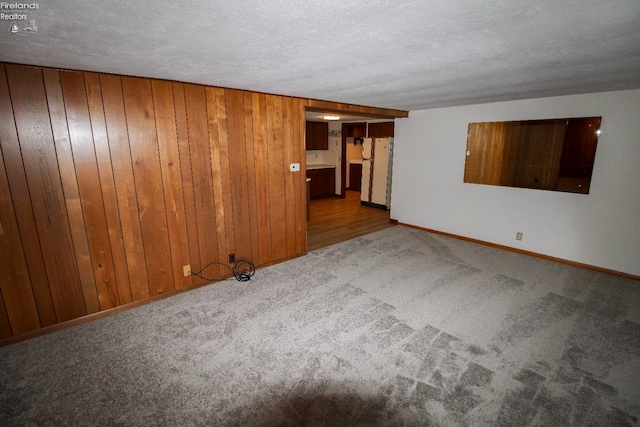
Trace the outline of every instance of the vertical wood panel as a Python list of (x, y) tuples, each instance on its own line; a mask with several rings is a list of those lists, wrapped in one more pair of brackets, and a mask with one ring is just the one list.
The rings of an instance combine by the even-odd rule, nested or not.
[(286, 234), (286, 257), (292, 257), (296, 252), (296, 202), (295, 183), (296, 175), (289, 170), (289, 165), (295, 161), (294, 153), (293, 128), (293, 98), (283, 97), (283, 115), (282, 119), (283, 127), (283, 160), (282, 169), (284, 174), (285, 192), (285, 212)]
[[(185, 217), (187, 232), (189, 256), (189, 263), (193, 271), (199, 271), (201, 267), (195, 199), (195, 190), (194, 177), (192, 172), (191, 151), (189, 138), (185, 99), (184, 94), (184, 85), (180, 83), (173, 83), (172, 86), (174, 102), (176, 129), (178, 147), (179, 151), (181, 172), (181, 180), (183, 191), (183, 197)], [(189, 283), (196, 283), (198, 279), (194, 275), (188, 278)]]
[(101, 310), (112, 308), (119, 305), (119, 300), (105, 211), (100, 179), (98, 169), (85, 86), (84, 74), (75, 72), (61, 72), (60, 77), (66, 109), (70, 140), (73, 153), (80, 197), (84, 215), (84, 219), (91, 256), (93, 271)]
[(15, 212), (21, 212), (17, 217), (17, 221), (35, 300), (37, 305), (40, 322), (43, 327), (58, 323), (49, 286), (43, 257), (37, 232), (34, 214), (28, 189), (25, 172), (16, 129), (13, 110), (11, 105), (4, 64), (0, 68), (0, 116), (4, 119), (0, 120), (0, 149), (3, 155), (5, 167)]
[(225, 93), (227, 124), (227, 135), (229, 147), (229, 156), (231, 187), (230, 191), (232, 199), (234, 229), (235, 253), (238, 258), (250, 258), (252, 254), (252, 240), (250, 224), (249, 198), (251, 197), (248, 184), (249, 176), (247, 168), (247, 157), (244, 126), (244, 114), (243, 97), (241, 91), (226, 89)]
[(100, 307), (86, 229), (84, 221), (84, 215), (81, 203), (76, 172), (70, 139), (67, 118), (60, 79), (59, 71), (45, 69), (43, 74), (56, 152), (58, 159), (61, 182), (63, 189), (78, 270), (87, 313), (94, 313), (100, 311)]
[(141, 300), (150, 296), (146, 258), (142, 241), (142, 231), (137, 202), (137, 198), (126, 118), (120, 77), (109, 75), (101, 75), (100, 79), (107, 132), (111, 154), (120, 221), (124, 244), (131, 289), (131, 296), (133, 301)]
[(0, 309), (0, 335), (4, 335), (6, 328), (3, 317), (9, 320), (11, 330), (17, 334), (23, 333), (37, 329), (41, 326), (34, 296), (32, 290), (16, 219), (16, 213), (13, 208), (9, 186), (1, 150), (0, 151), (0, 289), (3, 300)]
[(101, 190), (104, 203), (105, 214), (117, 287), (118, 305), (132, 302), (131, 287), (127, 265), (122, 228), (120, 223), (116, 189), (105, 119), (100, 78), (98, 74), (90, 73), (85, 73), (86, 88), (98, 170)]
[(58, 321), (70, 320), (85, 315), (86, 311), (79, 275), (77, 268), (57, 160), (43, 81), (42, 71), (36, 68), (7, 65), (7, 76), (26, 173), (46, 270)]
[(566, 125), (566, 120), (536, 120), (523, 122), (520, 127), (520, 137), (518, 141), (519, 156), (516, 168), (517, 174), (513, 185), (531, 188), (552, 189), (556, 188), (563, 142)]
[(504, 179), (504, 174), (502, 168), (502, 162), (503, 148), (505, 144), (505, 127), (503, 123), (491, 122), (489, 123), (470, 123), (468, 130), (467, 148), (468, 154), (465, 161), (465, 171), (464, 182), (478, 183), (483, 184), (496, 185), (500, 183), (501, 175)]
[(272, 259), (271, 244), (271, 221), (269, 191), (269, 153), (267, 139), (266, 95), (262, 94), (252, 93), (252, 111), (254, 135), (254, 157), (256, 161), (255, 169), (256, 173), (256, 199), (258, 223), (258, 239), (259, 253), (258, 264), (268, 263)]
[[(230, 201), (229, 194), (224, 193), (229, 191), (229, 165), (227, 156), (228, 148), (226, 137), (226, 131), (223, 135), (223, 148), (221, 148), (218, 115), (217, 101), (215, 89), (211, 88), (206, 88), (206, 92), (209, 138), (209, 145), (213, 178), (214, 198), (216, 225), (216, 230), (218, 245), (218, 262), (223, 263), (227, 263), (226, 255), (234, 245), (229, 246), (228, 241), (233, 229), (227, 229), (226, 213), (226, 209), (231, 209), (230, 203), (225, 204), (225, 198)], [(228, 274), (222, 267), (218, 269), (219, 274)], [(224, 120), (222, 126), (226, 126)]]
[(4, 299), (0, 289), (0, 339), (3, 339), (11, 337), (13, 335), (6, 310)]
[(251, 92), (243, 92), (243, 107), (244, 123), (245, 145), (245, 151), (247, 166), (248, 196), (248, 206), (250, 215), (248, 228), (250, 229), (251, 241), (251, 250), (250, 259), (257, 263), (260, 258), (258, 218), (257, 198), (256, 191), (257, 187), (256, 178), (256, 159), (254, 155), (254, 140), (253, 117), (253, 100)]
[(307, 247), (307, 242), (306, 197), (306, 166), (305, 135), (305, 113), (303, 100), (296, 98), (294, 100), (294, 116), (292, 125), (294, 132), (293, 142), (294, 148), (294, 157), (301, 165), (301, 171), (295, 181), (296, 187), (296, 247), (296, 254), (306, 253)]
[(152, 295), (158, 294), (174, 288), (172, 264), (170, 250), (158, 146), (157, 142), (155, 118), (150, 79), (123, 77), (122, 82), (123, 93), (134, 173), (138, 206), (149, 281), (149, 289)]
[(287, 253), (286, 215), (285, 182), (283, 167), (284, 162), (283, 131), (283, 113), (282, 96), (266, 95), (267, 107), (267, 143), (269, 154), (269, 194), (271, 233), (272, 260), (277, 260), (285, 258)]
[[(508, 186), (513, 185), (517, 172), (518, 142), (518, 137), (521, 125), (517, 122), (506, 122), (501, 124), (499, 128), (503, 134), (502, 151), (502, 159), (495, 157), (495, 161), (500, 161), (499, 168), (499, 184)], [(492, 141), (488, 141), (488, 145), (492, 143)]]
[(230, 162), (230, 152), (228, 136), (228, 129), (225, 90), (217, 88), (214, 89), (216, 101), (216, 115), (218, 126), (217, 138), (220, 163), (220, 176), (222, 187), (222, 198), (224, 210), (224, 220), (226, 251), (220, 254), (220, 263), (227, 263), (226, 254), (232, 253), (236, 253), (235, 241), (234, 237), (236, 232), (234, 225), (234, 217), (235, 215), (232, 196), (233, 183), (231, 179)]
[(188, 240), (181, 179), (180, 158), (179, 154), (173, 98), (171, 83), (163, 81), (154, 80), (152, 83), (154, 106), (156, 113), (158, 143), (160, 156), (170, 242), (173, 267), (174, 281), (177, 287), (182, 287), (189, 284), (191, 280), (183, 276), (182, 266), (190, 263), (189, 256)]
[[(213, 184), (211, 156), (209, 142), (207, 107), (205, 91), (204, 87), (195, 85), (184, 85), (188, 130), (191, 152), (191, 160), (193, 177), (196, 215), (200, 256), (199, 269), (204, 267), (207, 263), (219, 260), (216, 230), (215, 205), (213, 195)], [(212, 276), (212, 272), (220, 271), (217, 266), (203, 273), (209, 277), (217, 277), (218, 273)]]

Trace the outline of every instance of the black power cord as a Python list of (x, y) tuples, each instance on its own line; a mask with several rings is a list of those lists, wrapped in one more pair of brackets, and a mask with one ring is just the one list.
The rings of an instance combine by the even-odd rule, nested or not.
[(219, 265), (228, 268), (237, 281), (244, 282), (249, 281), (255, 273), (255, 265), (250, 260), (244, 259), (239, 259), (231, 265), (218, 262), (211, 262), (204, 267), (198, 272), (194, 272), (188, 271), (189, 275), (193, 275), (208, 281), (218, 281), (218, 278), (210, 278), (202, 275), (201, 273), (212, 265)]

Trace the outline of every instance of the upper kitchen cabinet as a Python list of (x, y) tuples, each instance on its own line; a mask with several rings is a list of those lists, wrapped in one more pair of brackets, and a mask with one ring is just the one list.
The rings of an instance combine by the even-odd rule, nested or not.
[(394, 122), (393, 121), (389, 122), (368, 123), (368, 136), (372, 138), (379, 138), (394, 137)]
[(348, 138), (351, 137), (357, 138), (361, 138), (366, 136), (366, 127), (367, 125), (365, 121), (361, 123), (343, 123), (343, 130), (344, 136)]
[(306, 121), (306, 150), (328, 150), (328, 123), (324, 122), (314, 122)]

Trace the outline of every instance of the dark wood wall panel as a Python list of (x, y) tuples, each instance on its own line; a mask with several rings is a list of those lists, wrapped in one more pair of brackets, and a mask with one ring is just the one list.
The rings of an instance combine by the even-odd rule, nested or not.
[[(217, 191), (214, 195), (216, 204), (216, 216), (219, 229), (219, 263), (228, 263), (228, 254), (235, 251), (235, 230), (232, 194), (232, 188), (234, 184), (231, 179), (230, 160), (230, 151), (227, 128), (227, 115), (224, 89), (216, 88), (207, 88), (208, 109), (210, 128), (210, 143), (213, 162), (214, 184)], [(229, 273), (220, 266), (219, 270), (221, 274)]]
[(55, 148), (43, 79), (42, 69), (7, 65), (6, 68), (10, 94), (28, 187), (36, 222), (36, 227), (58, 322), (84, 316), (87, 312), (72, 240), (70, 226)]
[(137, 202), (137, 193), (135, 184), (131, 152), (125, 112), (121, 78), (113, 75), (100, 75), (100, 81), (107, 134), (111, 156), (117, 203), (126, 259), (127, 269), (130, 285), (131, 301), (138, 301), (150, 297), (149, 280), (146, 264), (147, 260), (142, 243), (142, 227)]
[(40, 327), (40, 323), (36, 305), (30, 283), (30, 279), (21, 244), (15, 212), (10, 202), (11, 198), (8, 180), (4, 166), (4, 161), (0, 165), (0, 293), (2, 297), (2, 304), (0, 308), (0, 331), (2, 335), (7, 328), (4, 324), (6, 319), (12, 325), (15, 333), (23, 333)]
[(249, 209), (249, 198), (256, 198), (249, 193), (249, 181), (252, 177), (248, 173), (246, 140), (245, 136), (244, 109), (242, 92), (235, 90), (225, 90), (227, 129), (227, 141), (229, 148), (229, 168), (232, 185), (231, 197), (234, 225), (234, 253), (240, 258), (252, 259), (252, 240), (250, 221), (251, 213)]
[(2, 292), (0, 290), (0, 339), (10, 338), (13, 334), (12, 335), (11, 325), (7, 314), (5, 305), (4, 300), (2, 296)]
[(105, 217), (114, 271), (114, 278), (116, 282), (110, 285), (111, 294), (118, 305), (126, 304), (132, 302), (131, 285), (128, 270), (122, 228), (120, 223), (114, 174), (111, 160), (111, 156), (102, 97), (102, 91), (99, 75), (94, 73), (85, 73), (86, 90), (97, 163), (100, 187), (104, 202)]
[[(179, 83), (173, 83), (172, 88), (178, 148), (181, 172), (181, 183), (183, 194), (183, 206), (185, 218), (185, 223), (187, 231), (187, 242), (189, 258), (192, 271), (199, 271), (200, 267), (200, 252), (198, 240), (198, 232), (196, 216), (196, 210), (194, 194), (194, 179), (192, 170), (191, 153), (187, 120), (184, 90), (184, 85)], [(189, 284), (197, 283), (199, 279), (193, 276), (187, 278)]]
[(181, 175), (181, 167), (172, 88), (170, 82), (162, 81), (153, 81), (152, 85), (157, 124), (157, 134), (164, 191), (168, 230), (171, 247), (171, 253), (174, 285), (178, 288), (186, 286), (191, 282), (183, 275), (182, 267), (190, 259), (185, 211), (183, 204), (184, 199)]
[[(105, 213), (105, 206), (98, 168), (89, 111), (84, 77), (82, 73), (63, 72), (60, 76), (67, 116), (67, 120), (81, 203), (84, 213), (84, 227), (87, 231), (91, 263), (95, 280), (95, 286), (97, 290), (100, 310), (108, 309), (120, 305), (118, 294), (108, 229)], [(96, 135), (100, 134), (99, 130), (95, 129)]]
[[(307, 194), (306, 183), (301, 180), (295, 180), (296, 190), (297, 215), (296, 232), (296, 253), (306, 252), (307, 246), (307, 211), (306, 207), (307, 199)], [(293, 123), (294, 133), (294, 141), (299, 141), (304, 140), (305, 134), (305, 108), (308, 104), (308, 100), (296, 99), (294, 106), (294, 119)], [(294, 157), (300, 160), (302, 172), (306, 170), (306, 152), (304, 146), (296, 143), (294, 146)]]
[(248, 183), (248, 195), (255, 195), (247, 197), (247, 206), (249, 214), (249, 223), (248, 227), (251, 238), (251, 243), (250, 254), (243, 255), (252, 260), (260, 260), (259, 239), (259, 227), (257, 214), (257, 173), (256, 166), (258, 162), (254, 156), (255, 149), (254, 142), (255, 136), (253, 126), (253, 98), (251, 92), (243, 92), (243, 108), (245, 152), (247, 177)]
[[(209, 131), (206, 94), (204, 86), (184, 85), (189, 138), (191, 143), (190, 150), (194, 187), (195, 209), (200, 258), (196, 263), (196, 272), (212, 261), (220, 261), (217, 238), (216, 210), (214, 194), (213, 167), (209, 142), (210, 135)], [(218, 271), (218, 267), (204, 273), (210, 277), (214, 276), (209, 271)]]
[(44, 70), (43, 73), (54, 140), (58, 161), (62, 185), (65, 196), (65, 200), (77, 265), (86, 308), (88, 314), (100, 311), (100, 306), (91, 257), (87, 233), (81, 202), (78, 179), (74, 164), (74, 160), (67, 121), (67, 116), (63, 96), (60, 73), (54, 70)]
[[(286, 256), (291, 257), (295, 255), (296, 249), (295, 239), (296, 233), (296, 219), (297, 221), (295, 197), (296, 199), (295, 186), (296, 177), (289, 173), (284, 173), (285, 208), (286, 246)], [(293, 102), (292, 98), (283, 98), (282, 123), (283, 158), (282, 169), (286, 171), (290, 164), (295, 162), (293, 144)]]
[[(47, 274), (36, 228), (35, 219), (32, 207), (14, 119), (6, 76), (5, 67), (0, 67), (0, 121), (0, 151), (2, 155), (6, 176), (11, 192), (11, 199), (3, 199), (1, 203), (3, 207), (7, 204), (13, 203), (13, 211), (21, 213), (16, 217), (22, 246), (37, 307), (41, 326), (49, 326), (58, 322), (47, 280)], [(12, 245), (11, 250), (11, 256), (19, 256), (20, 250)], [(13, 329), (23, 327), (18, 325)]]
[(256, 199), (258, 230), (258, 241), (259, 263), (265, 263), (271, 259), (271, 222), (269, 190), (269, 170), (267, 136), (266, 108), (266, 95), (254, 93), (252, 96), (252, 118), (254, 134), (254, 157), (256, 160), (255, 170), (256, 178)]
[[(158, 80), (4, 64), (0, 63), (0, 292), (0, 340), (179, 289), (203, 283), (202, 279), (182, 274), (185, 264), (196, 272), (213, 262), (227, 263), (229, 253), (252, 260), (259, 267), (306, 253), (305, 174), (289, 172), (290, 163), (304, 164), (305, 108), (328, 108), (365, 114), (407, 115), (401, 112)], [(230, 273), (224, 266), (213, 265), (202, 273), (210, 278), (224, 278)]]
[(147, 261), (147, 269), (150, 293), (154, 295), (174, 288), (172, 266), (164, 197), (157, 139), (155, 113), (153, 107), (153, 99), (150, 79), (122, 77), (122, 86), (133, 167), (142, 234), (142, 243)]
[(287, 246), (286, 241), (287, 236), (286, 231), (286, 222), (285, 183), (283, 166), (284, 162), (283, 143), (283, 102), (282, 97), (270, 95), (267, 95), (267, 142), (269, 187), (270, 223), (271, 258), (275, 260), (284, 259), (286, 255)]

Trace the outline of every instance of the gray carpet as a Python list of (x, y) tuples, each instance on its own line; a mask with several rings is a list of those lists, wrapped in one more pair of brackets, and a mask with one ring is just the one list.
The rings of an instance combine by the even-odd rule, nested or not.
[(247, 425), (251, 426), (344, 425), (420, 426), (495, 425), (513, 426), (536, 425), (640, 425), (640, 282), (489, 248), (398, 226), (313, 252), (304, 257), (258, 271), (250, 282), (225, 281), (76, 327), (0, 349), (0, 425)]

